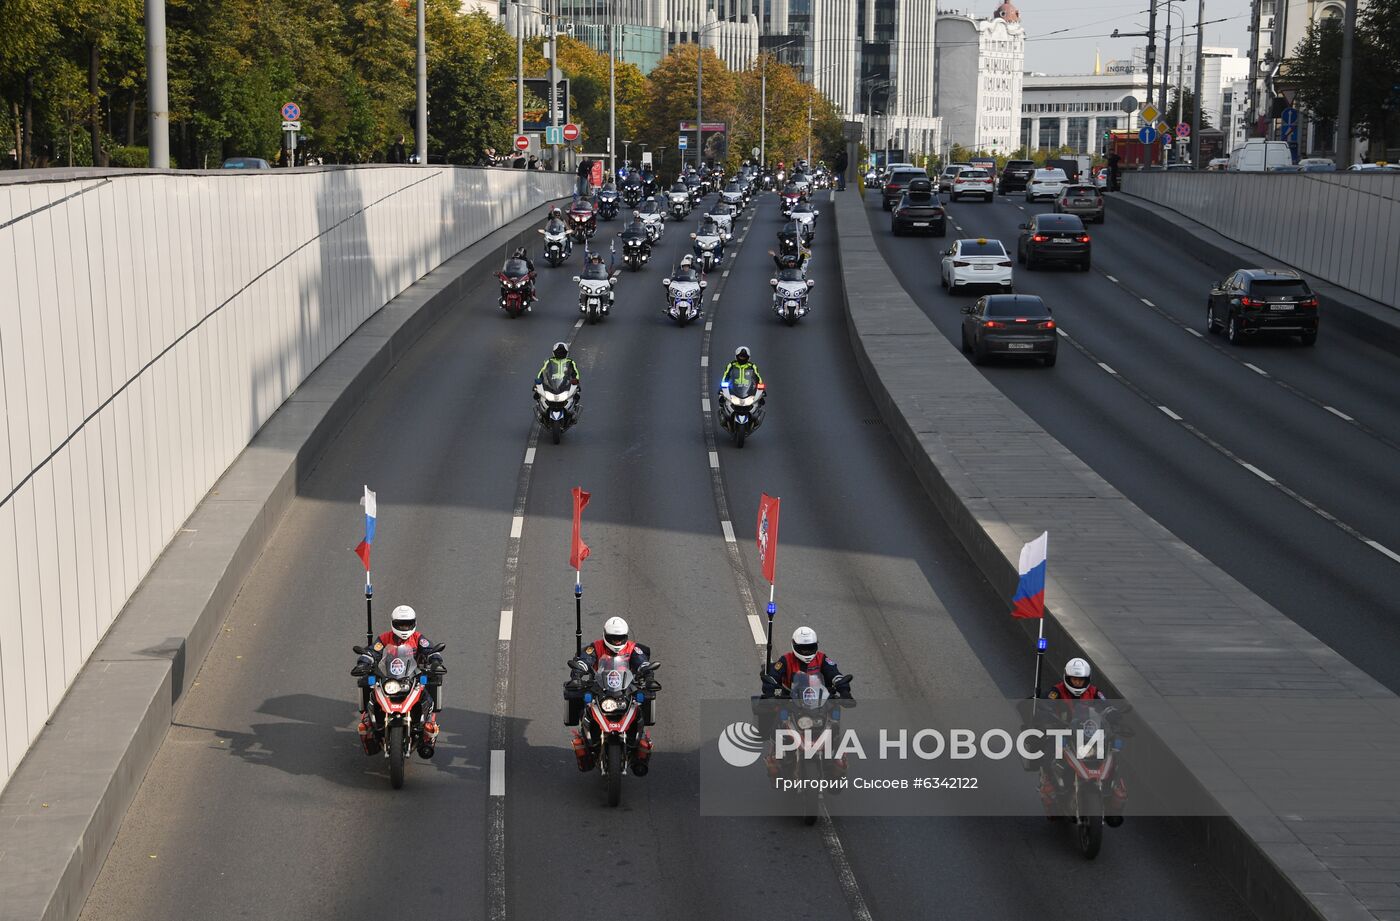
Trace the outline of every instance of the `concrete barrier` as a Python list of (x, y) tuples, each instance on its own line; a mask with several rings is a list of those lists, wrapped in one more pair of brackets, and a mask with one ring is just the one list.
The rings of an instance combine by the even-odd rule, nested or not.
[(1357, 172), (1289, 174), (1143, 171), (1123, 173), (1123, 191), (1188, 217), (1231, 239), (1282, 262), (1392, 308), (1400, 308), (1400, 261), (1393, 257), (1400, 248), (1400, 174)]
[[(542, 205), (491, 233), (484, 225), (472, 231), (478, 242), (446, 261), (361, 324), (271, 416), (179, 529), (86, 664), (0, 796), (0, 921), (73, 921), (78, 915), (150, 762), (167, 733), (177, 701), (192, 681), (242, 583), (296, 493), (299, 483), (369, 392), (432, 323), (480, 284), (490, 284), (508, 249), (531, 243), (546, 206)], [(555, 194), (569, 185), (566, 177), (549, 177), (542, 190)]]
[[(848, 192), (836, 196), (837, 243), (852, 349), (881, 415), (932, 500), (985, 576), (1009, 598), (1017, 582), (1015, 564), (1023, 542), (1050, 531), (1047, 634), (1055, 663), (1083, 654), (1113, 691), (1131, 700), (1143, 725), (1161, 742), (1171, 770), (1187, 773), (1216, 808), (1183, 820), (1194, 834), (1203, 856), (1230, 881), (1260, 919), (1388, 919), (1400, 906), (1400, 871), (1389, 855), (1400, 852), (1400, 811), (1393, 797), (1378, 798), (1367, 816), (1322, 814), (1308, 796), (1308, 781), (1340, 763), (1368, 778), (1400, 770), (1400, 700), (1191, 549), (1097, 475), (984, 378), (890, 277), (872, 234), (862, 198)], [(1222, 723), (1197, 704), (1208, 698), (1248, 701), (1270, 696), (1290, 704), (1289, 721)], [(1163, 765), (1137, 764), (1150, 773)], [(1301, 722), (1309, 732), (1289, 734)]]
[(0, 183), (0, 404), (8, 424), (0, 428), (0, 583), (11, 589), (11, 602), (0, 607), (0, 786), (6, 783), (141, 580), (214, 482), (309, 373), (367, 319), (428, 271), (546, 199), (566, 195), (570, 179), (556, 174), (439, 167), (377, 167), (245, 172), (80, 171), (12, 173)]

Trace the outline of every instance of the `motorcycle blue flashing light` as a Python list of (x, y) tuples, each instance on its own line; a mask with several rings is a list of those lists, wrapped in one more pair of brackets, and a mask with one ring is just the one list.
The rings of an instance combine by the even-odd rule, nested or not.
[(373, 675), (368, 675), (367, 678), (367, 686), (371, 687), (375, 686), (376, 682), (376, 677)]
[(1113, 749), (1116, 751), (1121, 751), (1123, 748), (1123, 740), (1120, 738), (1115, 738), (1113, 741)]
[(766, 613), (770, 616), (775, 615), (777, 608), (776, 604), (770, 601), (767, 606)]
[(645, 702), (646, 698), (644, 692), (637, 692), (636, 697), (635, 695), (636, 702), (640, 704)]
[(1048, 648), (1048, 643), (1047, 639), (1043, 637), (1039, 637), (1037, 641), (1037, 650), (1043, 652)]
[(781, 709), (779, 712), (779, 721), (787, 721), (789, 715), (787, 709)]
[(585, 692), (583, 700), (585, 704), (591, 703), (593, 696), (591, 692)]
[(428, 682), (428, 675), (420, 675), (420, 679), (419, 683), (426, 686)]

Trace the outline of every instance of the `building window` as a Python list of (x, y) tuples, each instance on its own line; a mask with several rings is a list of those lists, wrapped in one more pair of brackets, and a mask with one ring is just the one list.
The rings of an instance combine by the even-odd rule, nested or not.
[(1077, 153), (1086, 153), (1090, 151), (1088, 133), (1088, 125), (1089, 119), (1084, 117), (1068, 118), (1066, 142), (1069, 147)]
[(1039, 136), (1036, 147), (1043, 149), (1055, 149), (1059, 147), (1059, 140), (1060, 118), (1041, 118)]

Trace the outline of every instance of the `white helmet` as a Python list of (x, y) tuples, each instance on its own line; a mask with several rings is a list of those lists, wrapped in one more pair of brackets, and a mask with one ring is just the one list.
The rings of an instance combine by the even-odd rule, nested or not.
[(1088, 662), (1081, 658), (1073, 658), (1067, 662), (1064, 672), (1064, 685), (1071, 695), (1077, 698), (1081, 696), (1090, 685), (1091, 668)]
[(805, 664), (811, 662), (818, 650), (818, 637), (814, 630), (807, 626), (801, 626), (794, 631), (792, 638), (792, 645), (795, 656)]
[(620, 653), (628, 641), (629, 629), (627, 622), (619, 616), (612, 616), (604, 623), (604, 644), (614, 653)]
[(392, 631), (399, 640), (406, 640), (416, 631), (416, 611), (409, 605), (400, 605), (393, 610), (391, 616)]

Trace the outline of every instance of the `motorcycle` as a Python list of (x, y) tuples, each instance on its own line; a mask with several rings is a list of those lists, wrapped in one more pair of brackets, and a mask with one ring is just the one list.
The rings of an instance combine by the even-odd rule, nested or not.
[(585, 243), (587, 239), (592, 237), (596, 231), (596, 216), (594, 212), (568, 211), (568, 217), (569, 235), (575, 243)]
[(704, 216), (717, 225), (726, 243), (728, 243), (733, 231), (733, 215), (727, 205), (719, 205), (716, 209), (709, 212)]
[(770, 284), (774, 289), (772, 309), (788, 326), (792, 326), (809, 311), (808, 302), (809, 291), (815, 286), (815, 281), (803, 278), (800, 269), (793, 268), (784, 271), (780, 277), (770, 278)]
[(638, 237), (629, 237), (623, 241), (623, 261), (625, 266), (632, 271), (640, 271), (649, 260), (651, 248), (650, 240)]
[[(428, 715), (424, 706), (431, 685), (440, 684), (444, 669), (440, 662), (427, 670), (419, 668), (417, 656), (422, 650), (408, 645), (390, 645), (381, 650), (377, 663), (356, 666), (352, 671), (359, 687), (370, 690), (366, 712), (368, 723), (365, 740), (366, 754), (373, 755), (382, 751), (388, 764), (391, 786), (398, 790), (404, 786), (407, 761), (415, 751), (421, 758), (428, 759), (434, 755), (434, 743), (424, 739), (423, 730)], [(354, 646), (353, 650), (360, 655), (372, 654), (366, 647)], [(445, 644), (437, 644), (428, 653), (441, 653)]]
[(747, 376), (742, 381), (725, 379), (721, 383), (721, 397), (719, 411), (719, 420), (722, 428), (732, 436), (737, 448), (742, 448), (747, 438), (760, 427), (765, 415), (766, 383), (754, 381)]
[(799, 244), (795, 238), (780, 238), (778, 251), (770, 250), (769, 254), (779, 269), (798, 269), (805, 274), (810, 256), (810, 251)]
[(651, 243), (655, 244), (660, 238), (664, 230), (665, 212), (658, 211), (651, 213), (640, 212), (638, 216), (645, 227)]
[(780, 201), (782, 216), (786, 219), (791, 217), (793, 208), (801, 199), (801, 193), (796, 191), (789, 192), (785, 190), (781, 196)]
[(596, 669), (580, 656), (567, 663), (571, 669), (583, 675), (565, 687), (582, 688), (582, 708), (578, 718), (579, 734), (602, 778), (608, 806), (615, 807), (620, 803), (622, 777), (630, 767), (635, 776), (644, 776), (647, 771), (647, 760), (637, 758), (639, 745), (644, 735), (646, 726), (654, 724), (654, 700), (660, 685), (653, 676), (661, 663), (647, 661), (634, 674), (630, 667), (630, 655), (603, 655), (598, 658)]
[(634, 208), (642, 201), (642, 186), (639, 184), (628, 184), (623, 187), (622, 192), (622, 198), (626, 206), (630, 208)]
[(535, 298), (534, 286), (535, 272), (530, 272), (524, 275), (508, 275), (503, 272), (497, 274), (501, 287), (499, 304), (513, 320), (529, 309)]
[(686, 197), (680, 193), (674, 193), (670, 201), (669, 212), (673, 219), (678, 220), (684, 219), (688, 214), (690, 210), (690, 205)]
[(1089, 739), (1102, 729), (1104, 746), (1088, 746), (1081, 752), (1074, 743), (1066, 744), (1059, 760), (1054, 760), (1053, 752), (1047, 754), (1048, 763), (1041, 773), (1042, 782), (1049, 782), (1053, 803), (1050, 815), (1067, 819), (1073, 824), (1077, 844), (1085, 859), (1094, 859), (1102, 848), (1103, 826), (1116, 827), (1122, 824), (1122, 811), (1125, 801), (1125, 789), (1117, 776), (1118, 756), (1130, 729), (1114, 727), (1113, 716), (1126, 711), (1117, 707), (1104, 705), (1104, 701), (1087, 701), (1071, 704), (1070, 718), (1062, 723), (1070, 730), (1069, 740)]
[(797, 224), (797, 228), (801, 236), (802, 244), (809, 247), (814, 240), (816, 220), (820, 212), (813, 209), (804, 210), (794, 209), (790, 214), (792, 221)]
[(717, 233), (691, 233), (691, 238), (694, 242), (693, 248), (696, 258), (700, 263), (703, 271), (708, 272), (718, 266), (723, 258), (723, 237)]
[(544, 250), (543, 257), (546, 263), (552, 267), (557, 267), (567, 260), (572, 251), (572, 243), (565, 230), (552, 231), (548, 229), (540, 229), (539, 233), (544, 237)]
[[(780, 729), (790, 730), (800, 742), (798, 749), (777, 762), (770, 761), (769, 772), (773, 780), (812, 781), (817, 783), (793, 787), (803, 791), (804, 802), (803, 817), (805, 825), (814, 826), (821, 812), (822, 780), (838, 780), (846, 774), (845, 758), (830, 758), (831, 749), (825, 746), (829, 726), (831, 732), (839, 731), (841, 708), (854, 706), (854, 701), (833, 697), (826, 687), (821, 675), (799, 672), (792, 676), (790, 690), (775, 686), (771, 679), (765, 678), (765, 692), (787, 701), (777, 705), (777, 720)], [(842, 691), (849, 687), (852, 675), (840, 675), (833, 686)], [(760, 704), (755, 700), (756, 715), (769, 713), (773, 703)]]
[(598, 212), (599, 217), (606, 222), (612, 220), (617, 216), (619, 208), (619, 193), (614, 189), (603, 188), (598, 194), (599, 207)]
[(662, 280), (662, 284), (667, 290), (667, 305), (665, 312), (683, 327), (700, 316), (701, 312), (700, 302), (707, 283), (703, 278), (698, 281), (673, 279), (668, 277)]
[(566, 377), (561, 372), (547, 378), (543, 384), (537, 383), (535, 387), (536, 413), (539, 423), (550, 430), (552, 444), (559, 444), (563, 433), (577, 423), (580, 413), (577, 383)]
[(579, 285), (579, 301), (580, 311), (590, 324), (595, 324), (609, 313), (612, 301), (612, 288), (616, 282), (615, 278), (596, 279), (574, 276), (573, 281)]

